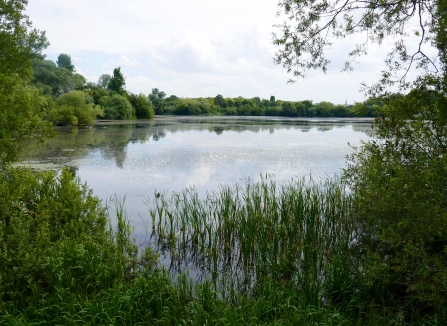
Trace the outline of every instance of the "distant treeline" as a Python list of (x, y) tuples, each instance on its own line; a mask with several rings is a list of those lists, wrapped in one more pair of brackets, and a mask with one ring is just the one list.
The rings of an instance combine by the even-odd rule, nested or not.
[(150, 94), (133, 94), (125, 89), (125, 78), (121, 72), (120, 67), (114, 69), (113, 75), (103, 74), (96, 83), (86, 81), (85, 77), (77, 73), (70, 56), (66, 54), (60, 54), (57, 61), (46, 60), (44, 56), (37, 57), (32, 61), (33, 75), (32, 84), (41, 91), (35, 98), (43, 108), (45, 118), (57, 125), (85, 125), (92, 124), (95, 119), (123, 120), (136, 119), (152, 119), (155, 114), (162, 115), (224, 115), (257, 116), (316, 117), (372, 117), (376, 109), (383, 106), (380, 100), (371, 98), (364, 102), (351, 105), (336, 105), (329, 102), (314, 103), (308, 100), (295, 102), (278, 100), (273, 96), (268, 99), (239, 97), (235, 98), (225, 98), (220, 94), (214, 97), (202, 98), (180, 98), (174, 95), (167, 97), (166, 93), (154, 87)]
[(298, 117), (353, 117), (357, 116), (368, 117), (373, 117), (376, 109), (384, 105), (379, 99), (369, 99), (362, 103), (356, 103), (353, 105), (337, 105), (325, 101), (317, 103), (307, 100), (297, 102), (277, 100), (272, 96), (268, 99), (263, 99), (256, 97), (247, 99), (242, 97), (232, 98), (225, 98), (220, 94), (213, 98), (179, 98), (174, 95), (167, 97), (155, 87), (149, 97), (154, 107), (155, 114), (192, 115), (227, 115), (250, 116), (275, 116)]

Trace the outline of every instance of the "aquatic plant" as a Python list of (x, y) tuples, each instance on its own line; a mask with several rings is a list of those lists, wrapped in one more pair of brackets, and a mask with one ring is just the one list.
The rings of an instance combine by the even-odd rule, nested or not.
[(205, 199), (200, 199), (194, 188), (189, 188), (168, 197), (164, 194), (154, 198), (154, 208), (150, 210), (153, 231), (152, 240), (156, 249), (169, 254), (171, 261), (170, 269), (178, 274), (188, 268), (201, 279), (210, 279), (213, 283), (214, 288), (224, 298), (235, 290), (239, 293), (254, 293), (267, 282), (286, 283), (293, 286), (304, 301), (317, 307), (323, 302), (323, 284), (327, 278), (330, 264), (342, 253), (346, 253), (355, 235), (355, 226), (351, 214), (351, 200), (340, 180), (314, 180), (310, 178), (299, 178), (278, 183), (268, 176), (257, 182), (250, 181), (244, 186), (221, 186), (220, 191), (208, 193)]

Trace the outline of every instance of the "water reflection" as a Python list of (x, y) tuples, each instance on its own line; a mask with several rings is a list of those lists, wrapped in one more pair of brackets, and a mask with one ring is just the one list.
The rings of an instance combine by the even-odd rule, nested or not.
[(92, 128), (57, 128), (57, 136), (44, 143), (27, 141), (21, 156), (21, 163), (38, 170), (67, 166), (92, 188), (95, 195), (106, 201), (115, 194), (120, 198), (126, 197), (126, 206), (136, 230), (144, 230), (149, 219), (147, 207), (142, 202), (142, 197), (153, 197), (155, 192), (178, 191), (192, 185), (201, 196), (206, 196), (207, 191), (214, 191), (222, 184), (243, 184), (248, 177), (255, 181), (263, 174), (273, 174), (278, 181), (297, 175), (329, 176), (339, 172), (345, 165), (345, 156), (353, 152), (347, 143), (357, 146), (373, 132), (370, 119), (350, 120), (344, 119), (320, 120), (249, 118), (207, 118), (163, 117), (154, 121), (113, 123), (103, 122)]
[(57, 136), (44, 143), (30, 141), (24, 144), (24, 149), (19, 160), (37, 170), (64, 166), (77, 167), (82, 164), (79, 160), (85, 158), (92, 152), (99, 151), (103, 160), (113, 160), (117, 168), (124, 168), (127, 157), (127, 149), (130, 144), (145, 144), (152, 141), (160, 141), (168, 134), (174, 134), (178, 132), (185, 134), (191, 131), (207, 131), (220, 136), (229, 132), (235, 132), (239, 134), (246, 132), (258, 133), (265, 131), (272, 135), (278, 130), (295, 130), (307, 133), (314, 129), (320, 132), (326, 132), (338, 128), (350, 127), (354, 131), (364, 133), (363, 137), (372, 135), (374, 131), (371, 127), (371, 119), (365, 119), (349, 120), (345, 119), (333, 120), (322, 120), (280, 119), (276, 118), (271, 120), (256, 118), (242, 118), (237, 119), (224, 117), (220, 118), (168, 118), (164, 117), (155, 121), (137, 122), (132, 121), (122, 124), (103, 122), (92, 128), (70, 127), (64, 127), (56, 128)]

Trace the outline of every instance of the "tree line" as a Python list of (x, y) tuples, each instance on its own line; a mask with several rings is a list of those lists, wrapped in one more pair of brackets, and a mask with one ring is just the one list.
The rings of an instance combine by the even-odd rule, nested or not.
[(225, 98), (219, 94), (215, 97), (199, 98), (181, 98), (174, 95), (167, 97), (166, 93), (154, 87), (149, 95), (135, 94), (125, 89), (126, 81), (120, 67), (115, 68), (112, 75), (106, 74), (101, 75), (96, 83), (87, 81), (81, 74), (77, 73), (71, 58), (68, 54), (60, 54), (56, 62), (46, 59), (44, 55), (39, 54), (31, 61), (33, 73), (30, 83), (38, 90), (40, 101), (45, 102), (45, 119), (56, 125), (92, 125), (95, 119), (121, 120), (138, 119), (152, 119), (155, 114), (162, 115), (217, 115), (262, 116), (307, 117), (354, 117), (358, 115), (372, 117), (375, 111), (384, 105), (380, 100), (372, 98), (362, 103), (356, 103), (352, 105), (337, 105), (324, 101), (317, 103), (307, 100), (297, 102), (277, 100), (272, 96), (268, 99), (239, 97), (235, 98)]
[(161, 92), (155, 87), (149, 97), (154, 106), (155, 113), (160, 115), (164, 114), (183, 115), (205, 115), (260, 116), (306, 117), (355, 117), (359, 116), (368, 117), (373, 117), (375, 111), (384, 105), (379, 99), (371, 98), (361, 103), (356, 103), (353, 105), (336, 105), (330, 102), (323, 101), (318, 103), (314, 103), (310, 100), (296, 101), (288, 101), (276, 100), (274, 95), (268, 99), (261, 99), (260, 97), (248, 98), (239, 97), (233, 98), (228, 97), (226, 98), (219, 94), (213, 98), (212, 97), (202, 98), (179, 98), (174, 95), (167, 97), (164, 92)]

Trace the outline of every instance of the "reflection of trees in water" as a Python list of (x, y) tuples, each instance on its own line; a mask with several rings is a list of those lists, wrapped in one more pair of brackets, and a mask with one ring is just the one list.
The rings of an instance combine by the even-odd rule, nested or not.
[(334, 128), (334, 124), (328, 124), (326, 125), (317, 127), (317, 130), (323, 132), (329, 131), (333, 129)]
[[(166, 134), (164, 130), (154, 130), (154, 131), (151, 136), (154, 141), (157, 141), (166, 136)], [(172, 131), (175, 132), (177, 131)]]
[(352, 129), (357, 132), (362, 132), (366, 134), (371, 137), (372, 136), (376, 133), (375, 132), (373, 128), (373, 123), (372, 121), (369, 123), (358, 124), (354, 124), (352, 125)]
[(99, 144), (96, 146), (100, 151), (102, 157), (109, 160), (114, 159), (117, 167), (123, 168), (124, 164), (127, 154), (127, 146), (130, 142), (134, 142), (138, 141), (135, 130), (128, 128), (117, 128), (120, 132), (113, 132), (114, 130), (109, 134), (110, 138), (108, 142)]
[(215, 132), (218, 136), (230, 131), (241, 133), (246, 131), (253, 132), (267, 131), (271, 134), (277, 129), (295, 129), (305, 133), (316, 127), (318, 131), (327, 131), (337, 127), (344, 127), (350, 124), (354, 131), (363, 132), (369, 135), (375, 134), (371, 127), (371, 122), (367, 123), (326, 122), (318, 123), (311, 121), (279, 121), (257, 124), (252, 121), (228, 121), (224, 123), (217, 121), (214, 125), (207, 119), (205, 123), (181, 123), (175, 122), (163, 125), (145, 124), (99, 125), (92, 128), (71, 127), (57, 128), (57, 136), (44, 143), (32, 140), (25, 142), (19, 161), (36, 161), (40, 163), (50, 163), (62, 166), (76, 166), (75, 160), (86, 157), (90, 152), (99, 151), (103, 159), (114, 160), (117, 167), (123, 168), (127, 154), (127, 147), (129, 143), (144, 143), (161, 140), (169, 133), (192, 130)]

